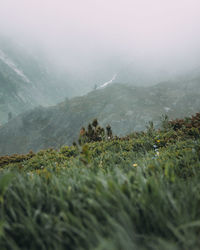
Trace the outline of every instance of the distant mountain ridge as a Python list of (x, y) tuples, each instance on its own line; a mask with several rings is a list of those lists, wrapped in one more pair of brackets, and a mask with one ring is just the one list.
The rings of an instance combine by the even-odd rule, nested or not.
[(49, 108), (39, 107), (18, 116), (0, 128), (0, 154), (26, 153), (30, 150), (36, 151), (50, 147), (56, 148), (62, 145), (69, 145), (78, 138), (80, 128), (87, 125), (92, 119), (97, 118), (102, 126), (110, 124), (115, 135), (125, 135), (134, 131), (144, 130), (149, 121), (154, 121), (155, 126), (159, 127), (161, 115), (166, 114), (171, 118), (177, 118), (190, 115), (200, 111), (200, 76), (193, 79), (178, 82), (164, 83), (149, 87), (135, 87), (123, 84), (119, 84), (113, 83), (102, 89), (95, 90), (84, 96), (72, 98), (71, 100), (67, 100)]

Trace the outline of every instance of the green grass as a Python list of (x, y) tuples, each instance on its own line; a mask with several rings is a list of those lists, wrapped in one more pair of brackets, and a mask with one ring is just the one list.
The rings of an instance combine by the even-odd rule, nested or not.
[(118, 139), (109, 141), (89, 143), (80, 148), (76, 147), (63, 147), (58, 151), (51, 149), (40, 152), (36, 155), (32, 154), (30, 159), (25, 156), (21, 158), (16, 156), (16, 163), (13, 156), (10, 163), (6, 157), (6, 163), (1, 166), (0, 177), (0, 249), (25, 249), (45, 249), (116, 250), (130, 250), (134, 249), (141, 250), (195, 250), (200, 248), (200, 139), (199, 129), (193, 133), (187, 126), (176, 130), (169, 128), (157, 131), (150, 127), (145, 133), (133, 134), (122, 140)]

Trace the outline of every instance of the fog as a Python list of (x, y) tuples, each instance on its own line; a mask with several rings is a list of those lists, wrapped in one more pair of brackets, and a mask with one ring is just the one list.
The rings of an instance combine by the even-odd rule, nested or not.
[(178, 74), (197, 69), (200, 65), (199, 55), (200, 53), (200, 17), (199, 13), (200, 5), (199, 0), (96, 0), (1, 0), (0, 7), (0, 35), (6, 35), (17, 41), (23, 42), (27, 46), (40, 47), (58, 67), (70, 71), (79, 73), (82, 75), (93, 74), (102, 72), (107, 70), (106, 76), (116, 73), (127, 66), (142, 69), (147, 72), (160, 72), (166, 77), (172, 74)]

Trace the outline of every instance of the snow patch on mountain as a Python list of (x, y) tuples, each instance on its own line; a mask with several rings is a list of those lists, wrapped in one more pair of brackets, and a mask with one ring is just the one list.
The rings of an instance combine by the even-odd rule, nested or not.
[(30, 83), (30, 81), (26, 75), (24, 74), (22, 70), (20, 70), (12, 60), (6, 56), (6, 55), (1, 49), (0, 52), (0, 60), (1, 60), (13, 70), (16, 74), (22, 78), (23, 78), (24, 81), (28, 83)]
[(103, 84), (96, 89), (98, 89), (103, 88), (110, 84), (116, 79), (117, 75), (118, 74), (114, 74), (111, 80), (108, 81)]

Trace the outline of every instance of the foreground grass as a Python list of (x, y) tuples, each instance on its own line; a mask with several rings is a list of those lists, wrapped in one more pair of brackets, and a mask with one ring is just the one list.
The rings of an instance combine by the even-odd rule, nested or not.
[(7, 158), (2, 160), (0, 175), (0, 249), (72, 249), (111, 250), (148, 249), (157, 250), (200, 249), (200, 243), (200, 146), (199, 130), (194, 126), (188, 128), (182, 127), (175, 129), (170, 128), (159, 131), (149, 128), (146, 133), (134, 134), (123, 140), (118, 139), (111, 141), (85, 144), (82, 148), (72, 147), (62, 147), (59, 151), (51, 150), (42, 151), (35, 155), (31, 153), (21, 161), (17, 155), (15, 163), (13, 156), (11, 161)]

